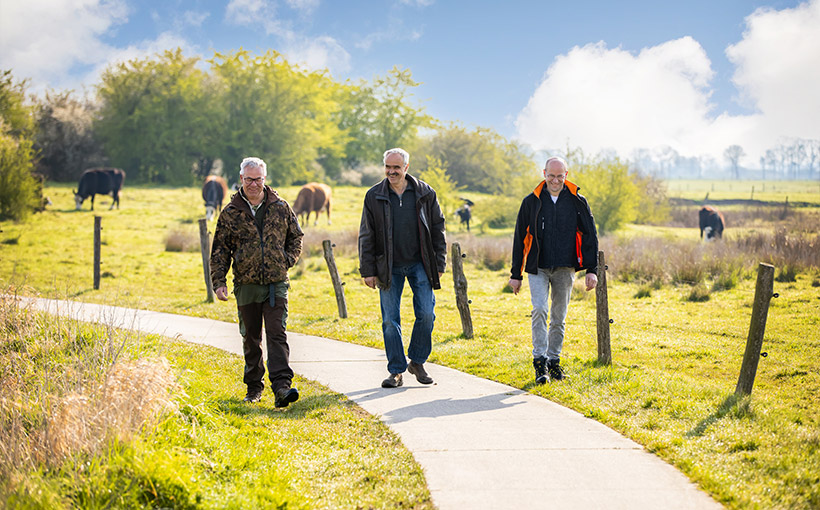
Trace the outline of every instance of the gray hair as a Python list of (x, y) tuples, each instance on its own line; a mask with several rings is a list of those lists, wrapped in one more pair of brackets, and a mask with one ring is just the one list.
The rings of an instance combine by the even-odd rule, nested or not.
[(393, 148), (384, 152), (383, 159), (384, 164), (388, 156), (392, 154), (398, 154), (402, 156), (404, 164), (404, 166), (408, 166), (410, 157), (408, 152), (401, 148)]
[(563, 167), (565, 174), (568, 170), (568, 165), (565, 159), (561, 157), (557, 156), (554, 156), (549, 158), (546, 162), (544, 167), (544, 171), (546, 171), (550, 163), (556, 161), (560, 163)]
[(246, 157), (240, 164), (240, 176), (244, 176), (244, 170), (247, 168), (261, 168), (264, 176), (266, 176), (266, 163), (261, 158), (253, 157)]

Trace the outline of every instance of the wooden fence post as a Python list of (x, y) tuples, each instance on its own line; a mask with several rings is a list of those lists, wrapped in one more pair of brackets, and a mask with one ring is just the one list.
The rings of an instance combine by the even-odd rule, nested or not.
[(199, 227), (201, 252), (204, 276), (207, 292), (207, 296), (206, 301), (210, 303), (214, 301), (214, 293), (210, 276), (209, 258), (210, 250), (210, 241), (206, 218), (198, 219)]
[(597, 274), (598, 280), (596, 291), (597, 329), (598, 359), (598, 364), (610, 365), (612, 360), (611, 356), (610, 337), (610, 330), (609, 326), (612, 321), (609, 317), (608, 304), (606, 270), (605, 256), (603, 251), (598, 251), (598, 257)]
[(93, 288), (98, 291), (100, 287), (100, 276), (101, 254), (101, 216), (94, 216), (94, 251), (93, 274)]
[(466, 254), (462, 254), (460, 244), (456, 242), (452, 244), (451, 253), (451, 257), (453, 269), (453, 277), (457, 308), (460, 314), (462, 325), (463, 334), (465, 338), (473, 338), (473, 329), (469, 305), (471, 302), (467, 296), (467, 280), (463, 271), (462, 258), (466, 257)]
[(329, 240), (323, 240), (322, 244), (323, 246), (324, 257), (327, 263), (334, 289), (337, 302), (338, 311), (340, 318), (347, 318), (347, 311), (345, 297), (343, 287), (345, 282), (341, 282), (335, 262), (332, 249), (333, 246)]
[(770, 301), (773, 296), (773, 286), (774, 266), (760, 262), (759, 267), (749, 333), (744, 356), (735, 394), (739, 396), (751, 394), (761, 352)]

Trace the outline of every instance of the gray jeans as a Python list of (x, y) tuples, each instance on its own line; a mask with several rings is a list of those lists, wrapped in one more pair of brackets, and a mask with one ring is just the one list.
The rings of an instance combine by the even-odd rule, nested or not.
[[(544, 356), (550, 361), (560, 359), (564, 336), (566, 319), (575, 273), (574, 267), (562, 267), (551, 269), (539, 269), (537, 275), (528, 274), (532, 305), (532, 332), (533, 354), (534, 359)], [(552, 302), (548, 312), (548, 297), (551, 293)], [(549, 317), (549, 330), (546, 323)]]

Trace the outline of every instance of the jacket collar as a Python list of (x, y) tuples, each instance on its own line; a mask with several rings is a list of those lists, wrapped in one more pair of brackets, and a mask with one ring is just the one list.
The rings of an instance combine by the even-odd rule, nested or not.
[[(564, 184), (564, 188), (568, 189), (573, 195), (577, 196), (580, 187), (573, 183), (565, 179)], [(542, 180), (535, 188), (533, 192), (534, 195), (539, 198), (546, 185), (546, 180)]]
[[(233, 195), (230, 204), (235, 207), (250, 214), (251, 214), (249, 202), (248, 202), (243, 189), (241, 187), (238, 192)], [(265, 196), (262, 204), (269, 205), (279, 201), (280, 198), (275, 190), (266, 185), (264, 186)]]
[[(425, 186), (424, 183), (408, 173), (405, 177), (406, 180), (410, 181), (416, 195), (416, 199), (417, 201), (424, 196), (431, 192), (431, 188), (429, 186)], [(390, 190), (388, 178), (384, 178), (378, 185), (377, 194), (379, 198), (388, 199)]]

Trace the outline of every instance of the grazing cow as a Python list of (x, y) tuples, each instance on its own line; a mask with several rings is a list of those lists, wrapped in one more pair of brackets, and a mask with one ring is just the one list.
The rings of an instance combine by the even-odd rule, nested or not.
[(328, 224), (331, 224), (331, 200), (332, 190), (328, 185), (314, 182), (305, 185), (301, 188), (293, 205), (293, 212), (302, 219), (302, 223), (306, 226), (309, 221), (310, 213), (315, 212), (314, 226), (318, 223), (319, 213), (323, 210), (327, 212), (328, 220)]
[(708, 241), (722, 238), (722, 234), (724, 229), (725, 221), (722, 214), (715, 209), (709, 206), (703, 206), (699, 212), (699, 217), (700, 237)]
[(202, 189), (202, 196), (205, 202), (206, 210), (206, 218), (209, 222), (217, 209), (221, 211), (224, 198), (228, 195), (228, 189), (227, 184), (224, 178), (218, 176), (210, 175), (206, 179)]
[(113, 209), (115, 204), (119, 210), (119, 193), (122, 187), (126, 175), (123, 170), (116, 168), (93, 168), (85, 171), (82, 175), (78, 185), (78, 190), (74, 191), (76, 209), (80, 210), (86, 198), (91, 197), (91, 209), (93, 212), (94, 202), (95, 194), (110, 194), (113, 198), (110, 209)]
[(470, 204), (465, 203), (457, 210), (455, 214), (459, 217), (461, 224), (466, 224), (467, 231), (470, 232), (471, 209)]

